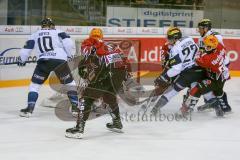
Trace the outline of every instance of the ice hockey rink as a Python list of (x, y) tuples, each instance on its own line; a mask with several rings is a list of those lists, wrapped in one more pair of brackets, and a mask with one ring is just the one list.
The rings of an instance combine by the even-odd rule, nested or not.
[[(240, 82), (240, 78), (233, 78), (226, 83), (225, 91), (228, 93), (229, 102), (233, 109), (232, 113), (224, 116), (224, 118), (217, 118), (214, 112), (204, 112), (200, 113), (196, 111), (192, 114), (191, 120), (185, 121), (134, 121), (124, 120), (124, 134), (112, 133), (105, 128), (105, 124), (112, 119), (107, 115), (87, 122), (85, 130), (85, 135), (83, 139), (67, 139), (64, 135), (66, 129), (74, 125), (73, 121), (64, 122), (58, 119), (54, 113), (54, 109), (43, 107), (38, 105), (32, 117), (28, 119), (19, 117), (19, 109), (25, 107), (28, 87), (0, 88), (0, 95), (1, 108), (0, 117), (0, 125), (1, 129), (0, 136), (0, 160), (17, 160), (22, 159), (26, 160), (61, 159), (76, 159), (80, 160), (97, 159), (120, 159), (139, 159), (190, 160), (215, 160), (238, 159), (239, 155), (240, 137), (240, 110), (239, 105), (240, 101), (239, 96)], [(165, 113), (172, 113), (177, 112), (181, 104), (183, 92), (173, 99), (162, 111)], [(44, 86), (40, 92), (39, 103), (51, 95), (53, 91), (48, 86)], [(120, 105), (122, 113), (125, 111), (132, 112), (136, 112), (137, 108), (130, 108), (120, 101)]]

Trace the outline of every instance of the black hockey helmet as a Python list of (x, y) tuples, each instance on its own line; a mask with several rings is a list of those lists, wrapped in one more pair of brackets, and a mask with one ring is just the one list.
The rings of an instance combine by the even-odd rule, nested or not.
[(41, 23), (42, 28), (48, 26), (48, 27), (55, 26), (55, 25), (52, 20), (51, 18), (46, 18), (42, 20)]
[(203, 19), (198, 23), (198, 27), (208, 28), (209, 31), (212, 27), (212, 24), (210, 19)]
[(182, 38), (182, 34), (181, 30), (177, 27), (170, 27), (167, 32), (167, 39), (170, 40), (177, 40), (181, 38)]

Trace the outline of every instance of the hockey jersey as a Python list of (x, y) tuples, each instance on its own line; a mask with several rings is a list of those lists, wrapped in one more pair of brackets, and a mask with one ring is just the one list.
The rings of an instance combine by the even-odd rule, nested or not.
[(161, 48), (160, 54), (161, 58), (161, 64), (164, 68), (169, 66), (166, 65), (168, 65), (169, 55), (170, 49), (172, 48), (172, 44), (171, 46), (167, 41)]
[(167, 74), (169, 77), (173, 77), (179, 74), (186, 69), (193, 67), (195, 64), (195, 54), (196, 54), (198, 50), (198, 46), (197, 45), (192, 38), (188, 37), (183, 37), (174, 44), (170, 50), (169, 57), (169, 64), (170, 68), (167, 72)]
[(73, 56), (75, 47), (69, 35), (62, 31), (57, 29), (41, 29), (31, 35), (24, 46), (20, 51), (20, 56), (22, 61), (25, 62), (33, 49), (35, 49), (37, 54), (38, 59), (56, 59), (67, 60), (68, 57), (72, 57)]
[(223, 45), (219, 43), (219, 44), (216, 49), (211, 53), (209, 54), (205, 53), (199, 54), (201, 55), (197, 58), (196, 59), (196, 63), (200, 66), (207, 69), (209, 77), (212, 78), (217, 80), (221, 75), (222, 79), (228, 79), (229, 77), (229, 71), (225, 63), (224, 64), (225, 57), (226, 59), (226, 54), (225, 49)]
[(81, 52), (84, 57), (87, 57), (92, 54), (96, 54), (101, 62), (102, 63), (104, 63), (107, 67), (109, 64), (113, 64), (115, 68), (116, 67), (121, 67), (124, 65), (123, 58), (121, 55), (122, 51), (116, 45), (112, 45), (111, 43), (103, 41), (104, 40), (97, 40), (92, 38), (88, 38), (82, 42), (81, 48)]
[(114, 46), (107, 42), (101, 40), (97, 40), (90, 38), (88, 38), (82, 42), (81, 48), (81, 52), (84, 57), (79, 66), (79, 74), (82, 78), (87, 79), (92, 83), (101, 82), (99, 81), (109, 80), (110, 77), (114, 76), (118, 72), (124, 71), (126, 68), (125, 69), (125, 64), (121, 56), (121, 50), (116, 46)]
[[(224, 46), (222, 34), (221, 36), (219, 33), (212, 30), (209, 30), (204, 36), (199, 38), (198, 43), (200, 50), (204, 50), (204, 46), (205, 48), (203, 41), (204, 38), (210, 35), (214, 35), (218, 40), (219, 43), (223, 46)], [(231, 64), (230, 63), (230, 61), (228, 57), (226, 56), (224, 60), (224, 63), (227, 65)]]

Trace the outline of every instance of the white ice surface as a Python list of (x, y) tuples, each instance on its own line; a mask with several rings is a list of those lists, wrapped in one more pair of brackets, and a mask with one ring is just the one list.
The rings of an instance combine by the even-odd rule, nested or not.
[[(150, 160), (154, 159), (165, 160), (236, 160), (240, 159), (240, 97), (240, 79), (234, 78), (226, 84), (225, 90), (228, 94), (229, 102), (233, 109), (233, 113), (225, 116), (225, 118), (216, 118), (214, 112), (198, 113), (197, 112), (192, 115), (192, 121), (170, 122), (166, 121), (150, 122), (131, 122), (124, 120), (124, 134), (118, 134), (107, 131), (104, 124), (111, 120), (109, 116), (105, 116), (87, 122), (86, 126), (84, 139), (78, 140), (64, 138), (65, 129), (74, 126), (74, 122), (65, 122), (58, 119), (54, 114), (53, 109), (36, 106), (34, 114), (30, 119), (22, 118), (18, 116), (20, 109), (26, 107), (26, 101), (28, 88), (24, 87), (8, 88), (0, 89), (0, 160), (60, 160), (64, 159), (73, 160), (123, 160), (127, 159), (136, 160)], [(164, 108), (163, 112), (176, 112), (181, 104), (183, 92), (176, 97)], [(39, 102), (52, 94), (52, 90), (48, 86), (44, 86), (40, 92)], [(129, 108), (121, 103), (122, 110)]]

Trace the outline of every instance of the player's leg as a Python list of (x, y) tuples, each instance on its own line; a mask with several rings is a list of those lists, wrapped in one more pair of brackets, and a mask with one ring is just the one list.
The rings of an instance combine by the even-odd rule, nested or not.
[(155, 103), (153, 108), (152, 108), (151, 112), (153, 115), (157, 115), (160, 111), (160, 109), (166, 105), (172, 98), (173, 97), (178, 94), (178, 91), (173, 88), (173, 86), (169, 86), (167, 90), (164, 92), (162, 96), (160, 96), (156, 99), (156, 103)]
[[(232, 110), (230, 105), (229, 105), (226, 92), (224, 92), (223, 95), (222, 95), (220, 100), (222, 104), (221, 106), (223, 111), (226, 112), (231, 112), (231, 110)], [(204, 99), (207, 106), (207, 103), (210, 108), (211, 106), (213, 101), (216, 100), (216, 97), (212, 91), (211, 90), (210, 95), (208, 92), (206, 96), (206, 94), (204, 94)]]
[(29, 85), (28, 100), (28, 104), (26, 108), (20, 110), (20, 116), (25, 117), (30, 117), (33, 112), (33, 111), (35, 107), (36, 102), (37, 102), (39, 90), (41, 86), (46, 80), (50, 72), (44, 65), (46, 65), (44, 61), (39, 61), (35, 69), (32, 77), (30, 87)]
[(120, 116), (119, 105), (118, 106), (116, 95), (115, 95), (111, 93), (105, 93), (103, 96), (103, 101), (107, 104), (109, 105), (107, 106), (110, 114), (112, 118), (112, 122), (111, 123), (107, 123), (106, 126), (109, 130), (117, 132), (121, 132), (121, 130), (123, 127)]
[(96, 86), (98, 86), (101, 84), (92, 84), (90, 83), (87, 88), (86, 87), (82, 94), (82, 98), (80, 99), (79, 106), (79, 110), (75, 127), (67, 129), (66, 132), (65, 136), (69, 138), (82, 138), (84, 131), (85, 124), (92, 110), (92, 106), (95, 99), (97, 99), (103, 95), (103, 91), (102, 90), (97, 88)]
[(152, 114), (156, 115), (160, 108), (161, 108), (167, 104), (170, 100), (182, 90), (187, 87), (188, 87), (194, 82), (198, 81), (198, 80), (203, 78), (205, 73), (205, 71), (200, 68), (196, 67), (182, 72), (174, 81), (172, 85), (172, 89), (170, 90), (165, 91), (161, 97), (153, 108), (152, 110)]
[(78, 116), (77, 114), (76, 126), (72, 128), (67, 129), (65, 135), (68, 138), (74, 138), (81, 139), (83, 137), (85, 125), (87, 120), (89, 117), (91, 111), (91, 107), (94, 101), (94, 99), (90, 98), (83, 98), (79, 101)]
[(64, 62), (59, 62), (59, 64), (54, 70), (57, 76), (60, 81), (60, 83), (64, 85), (62, 89), (63, 92), (66, 93), (71, 104), (71, 105), (70, 109), (73, 115), (73, 116), (77, 116), (78, 112), (77, 108), (78, 106), (78, 99), (77, 86), (73, 78), (70, 70), (66, 61), (62, 61)]
[(225, 104), (225, 106), (223, 106), (222, 110), (225, 112), (231, 112), (232, 110), (232, 109), (228, 102), (227, 94), (225, 91), (222, 98)]
[[(123, 86), (124, 85), (122, 85), (126, 75), (125, 70), (117, 69), (111, 69), (112, 73), (114, 73), (110, 80), (103, 81), (103, 86), (105, 87), (101, 89), (108, 91), (103, 93), (103, 100), (108, 106), (109, 112), (112, 118), (112, 122), (111, 123), (107, 123), (106, 126), (109, 130), (117, 132), (121, 132), (122, 127), (123, 128), (120, 116), (119, 106), (117, 100), (116, 95)], [(109, 81), (112, 83), (109, 86)]]
[(155, 88), (151, 93), (148, 99), (142, 104), (141, 108), (145, 110), (145, 112), (147, 111), (150, 106), (155, 106), (157, 102), (158, 102), (161, 97), (161, 96), (167, 89), (169, 90), (173, 87), (169, 87), (171, 86), (171, 83), (166, 83), (165, 81), (159, 80), (158, 84), (155, 84)]
[(217, 117), (218, 116), (223, 116), (222, 106), (224, 105), (222, 98), (223, 96), (223, 88), (225, 81), (219, 80), (214, 80), (206, 79), (199, 83), (195, 87), (191, 89), (190, 94), (190, 95), (186, 101), (184, 105), (186, 107), (190, 108), (195, 106), (194, 100), (195, 101), (197, 101), (201, 95), (202, 94), (208, 93), (209, 91), (213, 91), (216, 97), (216, 102), (215, 100), (213, 104), (212, 102), (212, 107), (215, 109)]
[(224, 93), (223, 88), (225, 84), (225, 80), (222, 81), (220, 78), (219, 80), (215, 81), (215, 87), (214, 84), (212, 88), (211, 88), (214, 93), (214, 94), (216, 97), (216, 102), (212, 104), (212, 107), (215, 109), (217, 117), (218, 116), (223, 116), (225, 112), (225, 110), (223, 109), (227, 108), (227, 104), (225, 102), (224, 97)]

